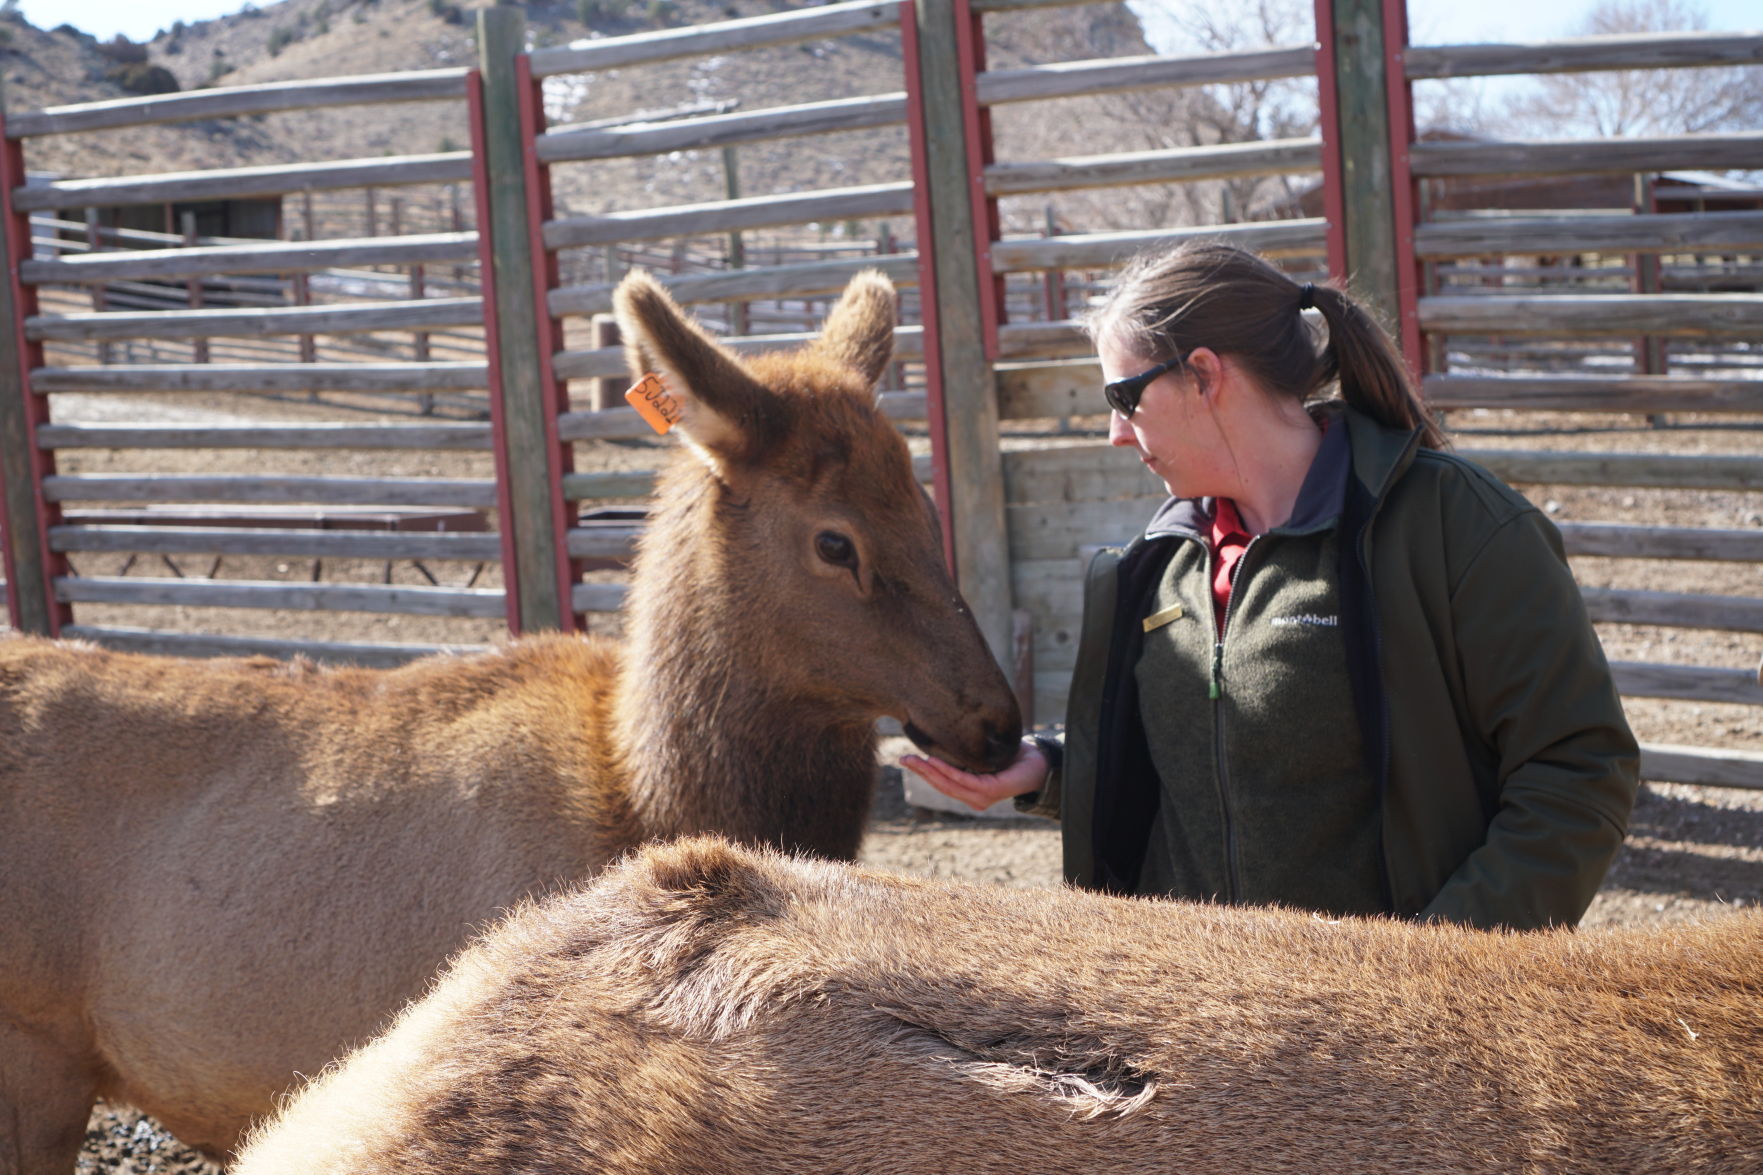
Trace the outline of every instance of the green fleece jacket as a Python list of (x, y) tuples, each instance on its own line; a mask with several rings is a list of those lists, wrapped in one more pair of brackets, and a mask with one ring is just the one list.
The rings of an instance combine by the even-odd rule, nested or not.
[[(1575, 923), (1583, 915), (1621, 842), (1638, 785), (1638, 750), (1553, 525), (1521, 496), (1464, 458), (1418, 447), (1418, 433), (1390, 430), (1349, 409), (1344, 416), (1352, 455), (1340, 524), (1339, 629), (1367, 769), (1379, 792), (1382, 884), (1391, 914), (1517, 929)], [(1077, 885), (1131, 892), (1144, 865), (1147, 780), (1155, 780), (1133, 680), (1145, 604), (1180, 544), (1205, 541), (1200, 534), (1153, 527), (1126, 548), (1100, 553), (1086, 578), (1084, 618), (1059, 769), (1044, 789), (1021, 806), (1063, 820), (1066, 877)], [(1231, 754), (1252, 759), (1255, 748), (1232, 747)]]

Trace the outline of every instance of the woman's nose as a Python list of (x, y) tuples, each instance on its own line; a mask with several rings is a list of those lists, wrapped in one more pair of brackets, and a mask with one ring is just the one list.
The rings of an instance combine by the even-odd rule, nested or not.
[(1108, 438), (1111, 445), (1136, 447), (1136, 437), (1130, 424), (1118, 411), (1110, 412)]

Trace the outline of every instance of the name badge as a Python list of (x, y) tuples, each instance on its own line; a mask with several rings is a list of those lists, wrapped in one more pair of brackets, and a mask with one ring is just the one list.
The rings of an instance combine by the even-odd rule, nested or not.
[(1183, 616), (1185, 611), (1179, 603), (1146, 617), (1142, 622), (1143, 632), (1148, 633), (1167, 625)]

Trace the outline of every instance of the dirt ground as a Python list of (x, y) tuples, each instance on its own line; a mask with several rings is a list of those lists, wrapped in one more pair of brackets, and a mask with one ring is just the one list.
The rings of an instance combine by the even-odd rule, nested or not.
[[(1635, 812), (1630, 837), (1586, 919), (1587, 926), (1661, 924), (1718, 915), (1722, 910), (1763, 900), (1763, 792), (1649, 783)], [(1059, 884), (1059, 834), (1052, 824), (1035, 819), (977, 820), (907, 806), (894, 762), (907, 744), (885, 740), (875, 810), (863, 852), (865, 863), (902, 872), (1015, 886)], [(1763, 423), (1675, 419), (1655, 428), (1629, 417), (1600, 420), (1476, 413), (1452, 420), (1463, 448), (1533, 448), (1754, 454)], [(81, 623), (327, 638), (476, 644), (497, 639), (500, 623), (411, 616), (328, 614), (317, 631), (312, 614), (82, 605)], [(1745, 529), (1763, 525), (1763, 494), (1526, 486), (1526, 492), (1554, 518)], [(180, 471), (393, 476), (489, 477), (488, 456), (434, 453), (259, 453), (201, 453), (199, 466)], [(1631, 720), (1643, 741), (1763, 751), (1763, 707), (1635, 700), (1628, 705)], [(1599, 630), (1611, 658), (1754, 668), (1763, 649), (1763, 636), (1604, 624)], [(124, 1109), (100, 1107), (92, 1120), (81, 1168), (125, 1173), (194, 1170), (204, 1165), (148, 1121)], [(457, 564), (335, 562), (316, 569), (303, 560), (226, 560), (224, 578), (376, 582), (463, 585), (475, 570), (477, 587), (498, 587), (496, 569)], [(1666, 565), (1649, 560), (1575, 559), (1582, 584), (1758, 596), (1756, 565)], [(62, 454), (61, 473), (177, 471), (178, 454), (89, 451)], [(632, 442), (585, 448), (577, 465), (608, 469), (653, 467), (654, 447)], [(165, 410), (213, 421), (235, 412), (239, 401), (213, 397), (180, 399)], [(253, 404), (251, 418), (317, 419), (335, 413), (303, 404)], [(59, 397), (58, 419), (95, 419), (114, 409), (96, 398)], [(75, 564), (85, 574), (119, 574), (123, 556), (84, 555)], [(177, 566), (136, 564), (134, 575), (202, 574), (201, 562), (179, 558)], [(611, 617), (593, 622), (601, 630), (617, 629)], [(1011, 444), (1047, 443), (1042, 438), (1018, 437)], [(361, 421), (371, 415), (351, 410), (343, 418)], [(126, 412), (139, 419), (139, 399)]]

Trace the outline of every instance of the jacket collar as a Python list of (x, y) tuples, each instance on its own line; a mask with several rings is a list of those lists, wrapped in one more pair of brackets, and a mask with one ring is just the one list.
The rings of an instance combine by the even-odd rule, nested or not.
[(1390, 428), (1349, 407), (1344, 409), (1344, 417), (1351, 446), (1351, 462), (1353, 474), (1367, 495), (1379, 503), (1413, 462), (1420, 445), (1421, 428), (1401, 429)]

